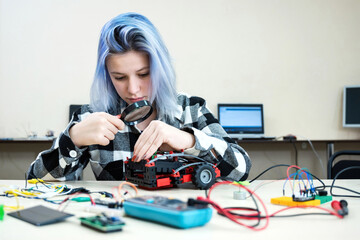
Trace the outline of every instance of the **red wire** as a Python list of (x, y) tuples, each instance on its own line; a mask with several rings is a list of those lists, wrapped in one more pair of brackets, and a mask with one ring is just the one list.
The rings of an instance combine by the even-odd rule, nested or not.
[[(256, 220), (260, 219), (255, 216), (260, 216), (260, 212), (255, 213), (244, 216), (239, 216), (230, 212), (232, 210), (238, 210), (257, 211), (253, 209), (237, 208), (231, 208), (225, 209), (210, 199), (210, 195), (213, 189), (218, 186), (226, 184), (227, 185), (234, 183), (229, 181), (225, 181), (223, 182), (215, 183), (209, 190), (207, 198), (199, 197), (196, 199), (207, 202), (213, 206), (216, 211), (225, 216), (232, 221), (247, 228), (257, 231), (264, 230), (269, 224), (269, 218), (274, 216), (279, 213), (284, 211), (296, 208), (316, 208), (327, 212), (341, 219), (344, 217), (335, 211), (334, 211), (318, 206), (297, 206), (287, 207), (279, 210), (269, 215), (264, 203), (260, 197), (254, 192), (243, 185), (239, 185), (239, 187), (243, 188), (251, 194), (255, 196), (260, 202), (265, 212), (265, 217), (260, 217), (266, 219), (266, 223), (263, 227), (257, 228), (243, 223), (237, 220), (239, 219), (252, 220)], [(293, 165), (292, 167), (298, 167)]]
[(300, 170), (301, 168), (299, 166), (295, 165), (290, 165), (287, 169), (287, 178), (289, 182), (289, 184), (292, 190), (292, 193), (294, 191), (293, 186), (292, 186), (290, 177), (289, 170), (292, 168), (296, 168)]
[[(326, 211), (332, 215), (336, 216), (341, 219), (345, 216), (339, 215), (336, 211), (332, 211), (328, 209), (318, 206), (311, 206), (305, 205), (303, 206), (293, 206), (284, 208), (277, 211), (269, 215), (269, 217), (273, 217), (279, 213), (284, 211), (299, 208), (315, 208)], [(245, 219), (254, 220), (254, 217), (258, 216), (260, 213), (261, 212), (255, 214), (251, 214), (244, 216), (234, 215), (238, 218), (241, 219)], [(230, 211), (242, 210), (253, 211), (257, 211), (254, 209), (246, 209), (239, 207), (235, 207), (231, 208), (227, 208), (223, 210)]]
[(337, 217), (342, 219), (343, 217), (343, 216), (339, 214), (335, 211), (332, 211), (328, 209), (318, 206), (307, 206), (303, 205), (305, 206), (293, 206), (284, 208), (277, 211), (271, 214), (270, 217), (272, 217), (281, 212), (283, 212), (283, 211), (292, 209), (297, 208), (315, 208), (323, 210), (328, 212), (333, 215), (337, 216)]
[[(229, 181), (225, 181), (223, 182), (219, 182), (214, 184), (209, 190), (209, 191), (208, 195), (206, 199), (202, 197), (198, 197), (198, 199), (204, 201), (208, 202), (220, 213), (224, 215), (232, 221), (247, 228), (251, 229), (255, 231), (259, 231), (264, 229), (268, 226), (269, 222), (269, 216), (265, 205), (261, 198), (251, 190), (246, 187), (242, 185), (237, 185), (242, 188), (243, 188), (251, 194), (255, 196), (260, 202), (265, 212), (265, 216), (266, 222), (264, 226), (259, 228), (253, 227), (236, 220), (241, 217), (235, 215), (231, 213), (227, 210), (222, 208), (216, 203), (211, 200), (210, 199), (210, 195), (212, 190), (216, 187), (220, 185), (227, 185), (232, 184), (234, 183)], [(252, 218), (251, 220), (258, 220), (253, 218)], [(245, 219), (247, 218), (242, 218)]]
[(240, 207), (235, 207), (231, 208), (227, 208), (223, 210), (230, 212), (231, 211), (240, 211), (238, 210), (245, 211), (255, 211), (256, 213), (245, 215), (247, 216), (241, 216), (233, 214), (236, 218), (250, 220), (255, 220), (259, 219), (254, 217), (258, 217), (261, 213), (259, 210), (259, 212), (254, 209), (248, 209)]

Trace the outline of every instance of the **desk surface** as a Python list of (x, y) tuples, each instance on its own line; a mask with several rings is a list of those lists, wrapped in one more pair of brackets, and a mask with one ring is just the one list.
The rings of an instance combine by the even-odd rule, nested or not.
[[(213, 216), (209, 223), (204, 226), (185, 230), (178, 229), (150, 222), (124, 217), (126, 224), (121, 232), (103, 234), (85, 227), (81, 226), (78, 217), (95, 215), (83, 210), (85, 203), (79, 203), (71, 202), (65, 211), (77, 215), (60, 223), (39, 227), (21, 221), (6, 215), (0, 223), (0, 229), (1, 239), (48, 239), (98, 239), (140, 239), (179, 239), (183, 240), (196, 239), (220, 239), (226, 237), (230, 240), (237, 238), (246, 239), (282, 239), (311, 237), (309, 239), (354, 239), (360, 232), (359, 224), (360, 220), (360, 198), (347, 198), (349, 211), (349, 215), (342, 220), (334, 216), (322, 215), (317, 215), (283, 218), (271, 218), (269, 225), (265, 230), (256, 232), (236, 224), (225, 218), (220, 216), (214, 211)], [(258, 188), (255, 192), (262, 198), (270, 214), (284, 207), (270, 204), (270, 198), (282, 196), (283, 181), (273, 181), (269, 180), (263, 181), (258, 180), (252, 183), (249, 188), (254, 189)], [(246, 206), (253, 207), (252, 199), (242, 200), (234, 200), (232, 196), (237, 187), (228, 185), (221, 185), (212, 192), (211, 199), (223, 206)], [(185, 185), (181, 188), (177, 188), (154, 191), (139, 190), (141, 195), (161, 195), (186, 200), (190, 197), (204, 196), (204, 191), (194, 189), (191, 184)], [(69, 185), (86, 188), (95, 191), (106, 191), (111, 192), (112, 188), (118, 186), (120, 182), (112, 181), (97, 182), (93, 181), (79, 181), (77, 182), (65, 182)], [(20, 204), (25, 207), (35, 206), (40, 204), (57, 209), (58, 206), (41, 200), (34, 200), (19, 198)], [(338, 180), (335, 185), (351, 188), (360, 192), (360, 180)], [(323, 212), (309, 207), (308, 209), (295, 209), (283, 213), (286, 214)], [(0, 180), (0, 185), (16, 185), (24, 188), (24, 181), (16, 180)], [(16, 200), (12, 198), (0, 197), (0, 204), (16, 206)], [(330, 202), (320, 206), (331, 209)], [(333, 191), (340, 194), (340, 189)], [(323, 181), (329, 185), (330, 180)], [(286, 190), (290, 191), (289, 185)], [(321, 184), (315, 182), (316, 186)]]

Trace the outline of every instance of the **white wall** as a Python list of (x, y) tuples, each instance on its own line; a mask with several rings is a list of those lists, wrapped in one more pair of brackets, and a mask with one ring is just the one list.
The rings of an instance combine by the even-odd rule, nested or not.
[(360, 0), (261, 0), (257, 1), (249, 0), (185, 0), (181, 1), (163, 0), (0, 0), (0, 137), (24, 137), (31, 130), (43, 136), (48, 129), (55, 130), (56, 135), (67, 125), (69, 104), (89, 103), (89, 91), (96, 62), (97, 41), (101, 27), (106, 21), (120, 13), (134, 11), (146, 15), (159, 29), (173, 57), (178, 79), (178, 90), (206, 98), (211, 110), (216, 114), (216, 104), (222, 102), (265, 103), (265, 126), (267, 135), (278, 136), (291, 133), (313, 139), (360, 139), (360, 129), (343, 129), (342, 124), (342, 90), (344, 85), (360, 85)]

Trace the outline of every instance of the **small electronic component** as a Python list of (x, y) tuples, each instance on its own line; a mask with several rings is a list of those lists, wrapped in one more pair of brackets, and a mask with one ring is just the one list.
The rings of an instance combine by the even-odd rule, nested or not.
[(309, 194), (311, 195), (306, 195), (300, 194), (302, 195), (293, 195), (292, 197), (293, 201), (298, 202), (304, 202), (308, 201), (313, 200), (315, 199), (315, 195)]
[(245, 200), (246, 198), (246, 193), (245, 191), (237, 190), (239, 191), (234, 191), (233, 194), (233, 198), (237, 200)]
[(319, 196), (327, 196), (328, 195), (326, 190), (319, 190), (317, 191)]
[[(233, 192), (233, 198), (237, 200), (244, 200), (246, 199), (247, 191), (244, 191), (241, 187), (240, 189), (240, 186), (238, 190)], [(238, 181), (240, 182), (235, 182), (240, 185), (246, 186), (250, 185), (250, 182), (246, 181)]]
[(122, 229), (125, 224), (125, 223), (120, 217), (114, 216), (110, 217), (104, 214), (99, 215), (91, 217), (84, 217), (80, 218), (81, 224), (82, 225), (96, 230), (102, 232), (109, 232), (122, 231)]
[(180, 200), (168, 198), (160, 196), (145, 196), (141, 197), (130, 198), (123, 203), (125, 213), (130, 216), (160, 223), (183, 229), (205, 225), (206, 223), (210, 221), (212, 215), (212, 211), (206, 204), (195, 201), (184, 202)]
[(115, 201), (107, 201), (99, 199), (95, 199), (95, 204), (97, 205), (101, 205), (105, 206), (109, 208), (115, 208), (117, 209), (122, 207), (122, 203)]

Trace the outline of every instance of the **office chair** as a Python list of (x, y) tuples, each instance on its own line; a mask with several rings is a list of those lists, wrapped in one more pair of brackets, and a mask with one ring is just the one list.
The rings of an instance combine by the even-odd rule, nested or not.
[[(337, 178), (338, 179), (360, 179), (360, 155), (360, 151), (352, 150), (345, 150), (336, 152), (329, 158), (328, 163), (328, 179), (332, 179), (342, 170), (346, 168), (355, 166), (359, 167), (359, 168), (347, 170), (340, 174)], [(344, 155), (348, 155), (346, 156), (354, 155), (359, 156), (359, 159), (355, 160), (352, 160), (344, 159), (337, 161), (336, 161), (335, 165), (334, 162), (338, 157)]]
[(72, 104), (69, 106), (69, 121), (70, 121), (74, 112), (80, 108), (81, 108), (82, 105), (78, 105)]

